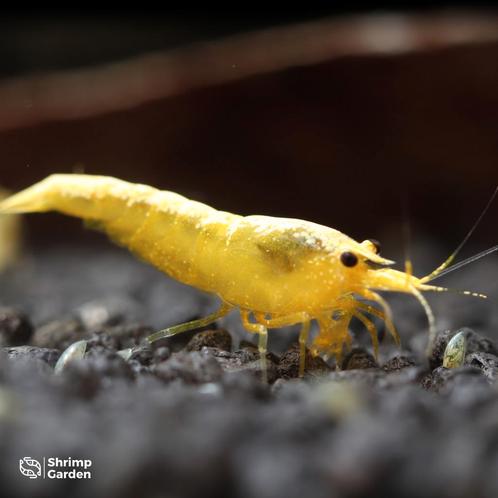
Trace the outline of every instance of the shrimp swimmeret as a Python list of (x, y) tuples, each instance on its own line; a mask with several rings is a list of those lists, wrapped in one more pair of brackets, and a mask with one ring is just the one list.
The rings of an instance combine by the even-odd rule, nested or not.
[[(110, 177), (73, 174), (55, 174), (0, 203), (0, 214), (55, 211), (87, 220), (91, 226), (105, 231), (110, 238), (179, 281), (219, 296), (222, 303), (220, 309), (207, 317), (164, 329), (148, 337), (149, 342), (212, 323), (234, 308), (239, 308), (244, 327), (250, 332), (258, 334), (263, 373), (266, 365), (267, 329), (300, 323), (300, 376), (304, 373), (305, 348), (312, 319), (318, 321), (319, 331), (311, 346), (314, 354), (334, 355), (339, 365), (344, 347), (348, 348), (352, 341), (347, 327), (353, 317), (362, 321), (371, 337), (376, 354), (378, 350), (377, 330), (369, 315), (382, 319), (395, 340), (399, 341), (388, 304), (376, 291), (395, 291), (411, 294), (421, 303), (428, 317), (431, 343), (435, 332), (434, 316), (421, 291), (443, 291), (447, 289), (427, 284), (445, 272), (461, 246), (435, 271), (423, 278), (389, 268), (393, 262), (380, 256), (378, 243), (369, 239), (360, 243), (334, 229), (303, 220), (260, 216), (242, 216), (220, 211), (172, 192), (158, 190), (149, 186), (134, 184)], [(463, 291), (468, 294), (485, 297), (479, 294)]]

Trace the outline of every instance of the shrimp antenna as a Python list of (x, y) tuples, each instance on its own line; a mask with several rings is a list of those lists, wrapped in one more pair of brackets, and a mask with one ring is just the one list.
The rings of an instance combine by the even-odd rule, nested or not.
[(487, 295), (477, 292), (465, 290), (450, 288), (438, 286), (431, 286), (433, 285), (427, 287), (422, 289), (426, 291), (441, 292), (448, 292), (460, 295), (464, 295), (476, 297), (484, 299), (487, 299)]
[(428, 320), (429, 330), (429, 335), (426, 352), (427, 356), (431, 355), (435, 343), (436, 335), (436, 324), (434, 315), (431, 308), (429, 304), (422, 294), (414, 286), (410, 286), (411, 293), (419, 302), (422, 306), (426, 314)]
[(429, 282), (448, 274), (480, 259), (488, 255), (498, 251), (498, 245), (494, 246), (460, 262), (455, 264), (449, 268), (443, 269), (438, 273), (430, 279), (426, 280), (429, 277), (424, 277), (423, 282)]
[[(451, 264), (469, 239), (489, 209), (495, 198), (498, 193), (498, 185), (494, 191), (483, 210), (465, 237), (449, 257), (438, 267), (431, 273), (420, 280), (424, 283), (434, 280), (434, 279), (450, 272), (450, 269), (446, 270)], [(496, 247), (489, 249), (458, 264), (452, 267), (451, 271), (455, 270), (487, 255), (497, 250)]]

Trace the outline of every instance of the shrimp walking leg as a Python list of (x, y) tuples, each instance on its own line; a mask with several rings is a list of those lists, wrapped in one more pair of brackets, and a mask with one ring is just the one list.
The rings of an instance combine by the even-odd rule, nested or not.
[(292, 325), (297, 323), (301, 323), (301, 330), (299, 336), (300, 355), (299, 372), (300, 377), (304, 376), (306, 347), (310, 328), (310, 316), (305, 312), (300, 312), (278, 317), (271, 317), (270, 319), (266, 319), (264, 313), (255, 313), (256, 320), (269, 328), (277, 328)]
[(377, 329), (374, 323), (368, 318), (358, 311), (354, 311), (353, 316), (357, 318), (365, 327), (369, 333), (371, 338), (374, 350), (374, 354), (376, 361), (378, 358), (379, 346), (379, 342), (377, 333)]
[(400, 339), (399, 334), (391, 319), (387, 316), (385, 312), (374, 307), (366, 303), (356, 301), (356, 307), (361, 310), (366, 312), (384, 321), (387, 329), (394, 340), (399, 347), (400, 344)]
[[(365, 288), (360, 295), (366, 299), (377, 303), (381, 306), (383, 311), (381, 312), (372, 307), (368, 311), (365, 307), (365, 310), (374, 315), (384, 320), (389, 331), (395, 341), (397, 345), (400, 345), (400, 338), (398, 333), (393, 323), (392, 318), (392, 313), (391, 309), (389, 305), (378, 293), (371, 291)], [(363, 306), (369, 306), (362, 303), (357, 302), (357, 306), (361, 308)]]
[(241, 310), (241, 316), (243, 325), (246, 330), (252, 333), (256, 333), (259, 335), (258, 342), (258, 349), (260, 356), (260, 366), (262, 374), (262, 380), (266, 383), (268, 379), (267, 374), (266, 356), (267, 350), (267, 339), (268, 335), (267, 328), (263, 324), (251, 322), (249, 318), (249, 311)]
[(171, 337), (178, 334), (198, 328), (206, 326), (214, 322), (229, 313), (233, 307), (227, 304), (223, 304), (217, 311), (203, 318), (183, 323), (163, 329), (148, 336), (146, 340), (149, 344), (161, 339)]
[(306, 350), (306, 346), (309, 334), (310, 326), (310, 321), (308, 320), (303, 322), (299, 336), (300, 355), (299, 362), (299, 377), (303, 377), (305, 370)]

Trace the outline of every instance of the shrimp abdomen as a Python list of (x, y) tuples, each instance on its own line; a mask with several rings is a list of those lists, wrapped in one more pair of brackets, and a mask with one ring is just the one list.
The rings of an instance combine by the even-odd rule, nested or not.
[[(115, 242), (130, 249), (133, 253), (181, 281), (196, 285), (199, 278), (198, 263), (199, 250), (203, 253), (200, 241), (213, 226), (221, 225), (225, 228), (227, 220), (235, 216), (220, 212), (201, 203), (189, 200), (174, 192), (162, 191), (146, 185), (129, 183), (112, 177), (70, 174), (55, 174), (0, 203), (0, 212), (4, 214), (55, 211), (84, 219), (89, 227), (98, 229), (104, 232)], [(223, 228), (219, 236), (223, 236)]]

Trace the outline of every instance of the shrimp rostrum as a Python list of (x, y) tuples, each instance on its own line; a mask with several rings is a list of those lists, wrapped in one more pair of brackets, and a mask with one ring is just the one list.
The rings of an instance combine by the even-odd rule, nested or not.
[(148, 338), (150, 342), (211, 323), (235, 308), (239, 309), (244, 328), (259, 336), (259, 349), (264, 367), (267, 342), (267, 330), (301, 323), (299, 341), (301, 354), (300, 375), (304, 372), (305, 349), (312, 319), (317, 321), (319, 330), (311, 346), (313, 354), (334, 355), (339, 365), (344, 349), (350, 346), (349, 323), (354, 317), (363, 323), (372, 338), (375, 353), (378, 348), (377, 330), (370, 316), (382, 319), (395, 340), (399, 341), (387, 304), (377, 291), (394, 291), (412, 294), (422, 305), (434, 330), (434, 320), (430, 307), (421, 292), (445, 290), (427, 283), (448, 266), (448, 261), (424, 279), (389, 267), (393, 262), (379, 255), (379, 244), (368, 239), (360, 243), (334, 229), (307, 221), (265, 216), (241, 216), (217, 210), (174, 193), (109, 177), (71, 174), (55, 174), (0, 203), (0, 214), (54, 211), (84, 219), (93, 227), (105, 231), (111, 239), (179, 281), (219, 296), (221, 303), (220, 309), (207, 317), (159, 331)]

